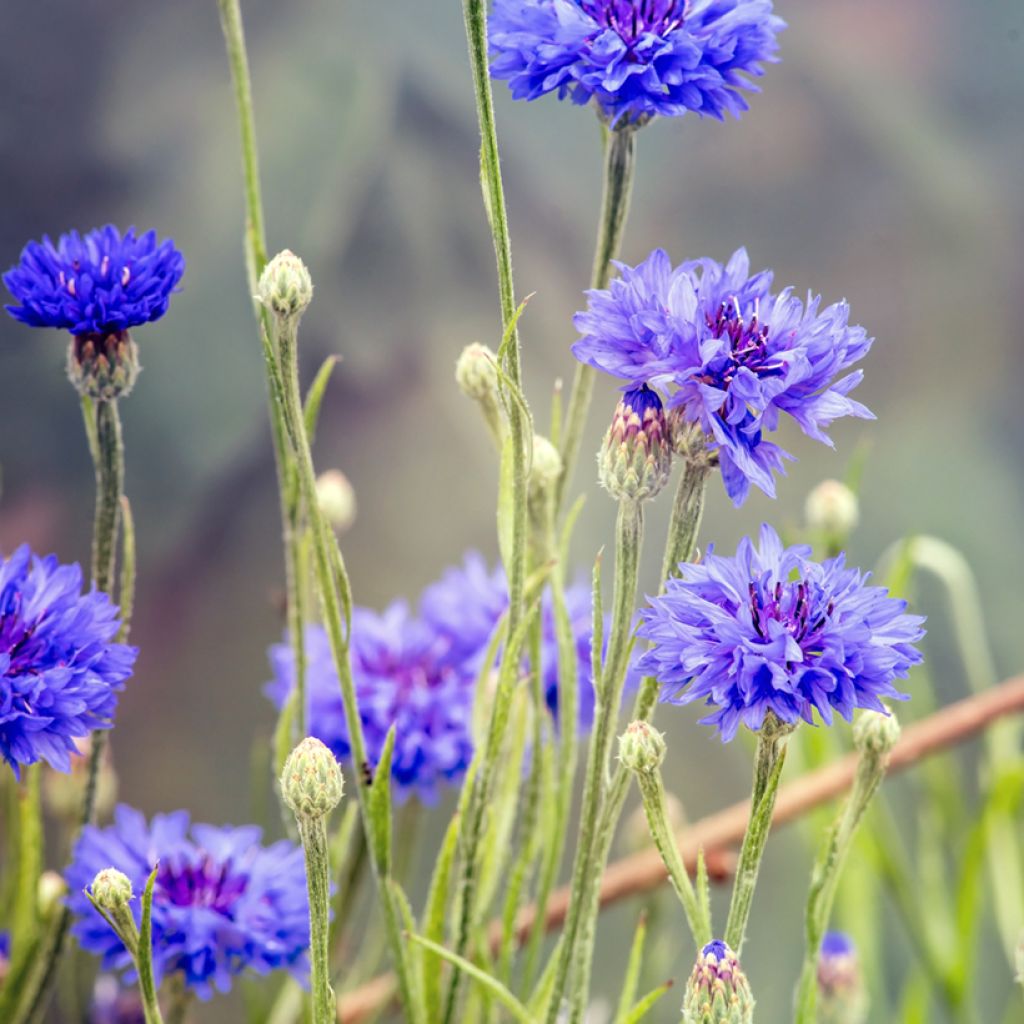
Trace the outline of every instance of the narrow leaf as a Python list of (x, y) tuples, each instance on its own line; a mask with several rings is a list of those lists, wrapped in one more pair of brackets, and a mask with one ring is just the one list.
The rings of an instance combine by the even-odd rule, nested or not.
[(615, 1024), (622, 1024), (629, 1019), (631, 1009), (635, 1002), (643, 960), (643, 953), (646, 934), (646, 913), (641, 913), (635, 932), (628, 961), (615, 1020)]
[(371, 831), (371, 843), (373, 848), (375, 862), (381, 867), (383, 874), (390, 876), (392, 847), (391, 796), (391, 767), (395, 742), (396, 728), (393, 723), (389, 730), (367, 794), (367, 805)]
[(304, 415), (306, 431), (310, 445), (314, 443), (323, 398), (333, 370), (338, 360), (337, 356), (331, 355), (324, 360), (306, 395), (304, 406)]

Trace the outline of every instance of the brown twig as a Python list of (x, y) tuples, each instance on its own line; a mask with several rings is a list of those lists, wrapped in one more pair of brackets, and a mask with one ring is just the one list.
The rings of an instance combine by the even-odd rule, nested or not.
[[(905, 728), (901, 739), (891, 753), (889, 773), (900, 771), (931, 755), (971, 738), (997, 719), (1024, 711), (1024, 675), (1008, 680), (989, 691), (954, 703)], [(772, 824), (776, 826), (792, 821), (819, 805), (843, 793), (853, 781), (857, 755), (848, 754), (836, 762), (784, 786), (779, 792)], [(749, 812), (749, 801), (742, 801), (679, 831), (677, 839), (684, 862), (693, 871), (699, 849), (704, 848), (709, 859), (722, 863), (722, 855), (742, 840)], [(603, 875), (600, 893), (602, 907), (629, 896), (647, 892), (663, 884), (667, 877), (660, 855), (653, 848), (610, 864)], [(394, 979), (386, 973), (339, 999), (339, 1021), (343, 1024), (360, 1024), (392, 997)], [(546, 907), (545, 928), (552, 931), (564, 921), (570, 894), (565, 886), (553, 893)], [(515, 925), (518, 942), (528, 939), (537, 911), (530, 905), (521, 912)], [(492, 945), (501, 938), (501, 922), (493, 922), (490, 931)]]

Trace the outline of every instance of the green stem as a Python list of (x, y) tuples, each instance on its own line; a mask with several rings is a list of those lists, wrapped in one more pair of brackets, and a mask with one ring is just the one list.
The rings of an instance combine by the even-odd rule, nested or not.
[(660, 770), (636, 772), (645, 813), (653, 840), (669, 873), (670, 881), (680, 900), (696, 947), (700, 949), (712, 940), (712, 927), (703, 910), (683, 861), (668, 821), (666, 797)]
[(616, 532), (616, 556), (611, 629), (605, 665), (596, 693), (594, 726), (589, 748), (581, 816), (581, 834), (574, 863), (570, 900), (553, 991), (547, 1014), (548, 1024), (553, 1024), (558, 1018), (571, 973), (573, 978), (570, 1020), (574, 1023), (580, 1019), (589, 981), (590, 943), (585, 939), (592, 927), (593, 892), (602, 869), (599, 824), (607, 795), (608, 771), (631, 647), (643, 525), (642, 508), (637, 502), (620, 501)]
[(687, 459), (674, 498), (662, 568), (662, 580), (666, 581), (679, 574), (679, 564), (692, 560), (696, 551), (696, 542), (703, 516), (707, 481), (712, 469), (705, 458), (699, 457), (694, 459)]
[(772, 816), (785, 757), (785, 747), (789, 730), (769, 712), (758, 734), (750, 817), (740, 854), (725, 933), (725, 941), (739, 956), (743, 944), (760, 866), (771, 825)]
[(10, 923), (15, 956), (21, 950), (27, 949), (35, 934), (38, 920), (38, 883), (43, 861), (43, 831), (40, 800), (40, 766), (36, 764), (26, 767), (24, 783), (17, 790), (17, 856), (16, 860), (17, 880)]
[(816, 1024), (817, 972), (821, 944), (830, 917), (844, 862), (849, 852), (858, 825), (884, 777), (888, 757), (867, 749), (859, 760), (852, 790), (837, 820), (831, 828), (814, 866), (805, 914), (805, 930), (806, 940), (804, 958), (795, 1001), (795, 1024)]
[(329, 947), (330, 871), (326, 825), (323, 817), (308, 819), (299, 817), (298, 828), (305, 856), (310, 923), (310, 951), (313, 1024), (334, 1024), (337, 1014), (335, 998), (330, 982)]
[[(603, 128), (604, 156), (603, 195), (590, 288), (599, 289), (607, 288), (612, 262), (618, 255), (628, 216), (635, 173), (635, 126), (627, 125), (616, 129)], [(579, 363), (576, 368), (569, 400), (561, 449), (563, 469), (556, 496), (556, 508), (561, 508), (578, 459), (587, 416), (591, 402), (596, 372), (591, 366)]]

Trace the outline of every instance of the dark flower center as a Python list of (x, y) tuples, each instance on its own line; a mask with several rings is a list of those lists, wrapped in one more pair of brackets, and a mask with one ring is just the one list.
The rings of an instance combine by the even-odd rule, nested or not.
[(790, 583), (776, 582), (773, 588), (767, 589), (759, 582), (751, 581), (749, 585), (749, 601), (754, 628), (761, 639), (769, 640), (768, 621), (773, 620), (783, 625), (798, 644), (814, 638), (826, 623), (835, 609), (831, 600), (824, 609), (812, 607), (816, 602), (807, 583), (801, 579)]
[(177, 906), (205, 907), (229, 916), (237, 899), (244, 893), (249, 880), (244, 874), (232, 872), (232, 862), (218, 862), (206, 854), (198, 863), (182, 863), (172, 858), (160, 863), (155, 886), (162, 897)]
[(581, 8), (599, 23), (613, 30), (627, 43), (632, 43), (646, 33), (664, 36), (681, 27), (689, 10), (690, 0), (577, 0)]
[(739, 368), (744, 367), (762, 377), (777, 376), (785, 370), (784, 364), (770, 356), (767, 349), (769, 325), (761, 323), (756, 305), (749, 320), (744, 319), (737, 300), (721, 303), (716, 315), (705, 314), (706, 325), (715, 339), (728, 339), (730, 351), (712, 365), (712, 375), (705, 376), (704, 380), (725, 390), (731, 385)]
[(22, 603), (22, 595), (17, 586), (10, 584), (0, 594), (0, 650), (10, 656), (10, 660), (6, 675), (16, 675), (32, 671), (39, 663), (46, 648), (46, 640), (35, 637), (36, 623), (27, 623), (21, 615)]

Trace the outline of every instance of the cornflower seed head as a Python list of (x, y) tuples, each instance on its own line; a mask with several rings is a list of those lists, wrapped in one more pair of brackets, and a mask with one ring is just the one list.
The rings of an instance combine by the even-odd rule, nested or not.
[(656, 392), (645, 384), (624, 393), (617, 406), (599, 457), (599, 481), (615, 500), (647, 501), (653, 498), (664, 488), (670, 476), (673, 444), (662, 401)]
[(351, 483), (341, 470), (331, 469), (320, 474), (316, 481), (317, 498), (320, 510), (332, 527), (339, 533), (347, 531), (354, 523), (356, 516), (356, 496)]
[(476, 401), (497, 400), (498, 390), (497, 358), (495, 353), (488, 347), (479, 343), (472, 343), (464, 348), (456, 363), (455, 378), (459, 387), (466, 396)]
[(888, 709), (881, 711), (865, 711), (858, 719), (854, 727), (853, 736), (856, 749), (863, 755), (885, 756), (893, 749), (900, 737), (900, 727), (896, 716)]
[(733, 951), (723, 941), (715, 940), (702, 948), (690, 978), (682, 1008), (684, 1024), (752, 1024), (754, 1001), (747, 980)]
[(313, 284), (309, 271), (301, 259), (288, 249), (276, 255), (265, 267), (259, 281), (259, 301), (281, 322), (297, 323), (312, 300)]
[(133, 897), (133, 891), (131, 882), (125, 874), (112, 867), (101, 870), (94, 878), (90, 888), (93, 899), (100, 908), (110, 913), (126, 908)]
[(299, 743), (286, 760), (281, 780), (281, 789), (285, 803), (299, 819), (315, 819), (325, 817), (341, 802), (344, 787), (341, 769), (332, 752), (319, 740), (313, 737), (307, 737)]
[(867, 1017), (867, 1001), (855, 948), (850, 938), (842, 932), (827, 932), (821, 943), (818, 967), (818, 1019), (821, 1024), (865, 1024)]
[(851, 488), (839, 481), (829, 479), (822, 482), (811, 491), (805, 503), (805, 516), (808, 526), (813, 530), (822, 532), (831, 537), (843, 540), (857, 527), (859, 520), (859, 505), (857, 497)]
[(665, 759), (666, 747), (664, 736), (647, 722), (640, 720), (630, 724), (620, 738), (619, 753), (620, 762), (630, 771), (639, 774), (650, 774), (656, 771)]

